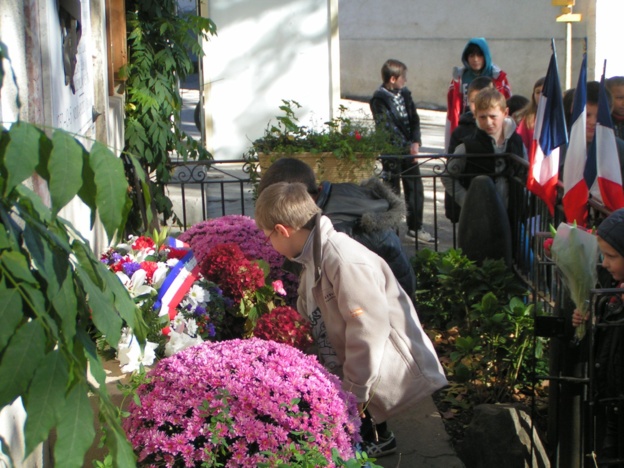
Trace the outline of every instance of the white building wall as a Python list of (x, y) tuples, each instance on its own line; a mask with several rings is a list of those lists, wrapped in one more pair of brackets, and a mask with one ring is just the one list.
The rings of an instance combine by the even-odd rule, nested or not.
[(220, 160), (240, 159), (253, 140), (261, 136), (269, 121), (282, 112), (278, 109), (283, 99), (298, 101), (303, 107), (298, 114), (303, 122), (313, 121), (322, 123), (332, 117), (338, 106), (339, 90), (338, 62), (337, 0), (322, 2), (311, 0), (210, 0), (203, 2), (202, 14), (211, 18), (217, 25), (218, 35), (205, 44), (205, 56), (202, 80), (205, 100), (207, 135), (207, 147)]
[[(368, 98), (381, 81), (379, 68), (387, 58), (397, 58), (408, 65), (408, 85), (418, 103), (435, 107), (445, 107), (447, 90), (453, 66), (461, 65), (460, 56), (468, 38), (482, 36), (488, 40), (494, 62), (507, 72), (514, 94), (530, 96), (534, 81), (546, 73), (551, 52), (550, 39), (555, 37), (561, 80), (565, 83), (566, 58), (565, 53), (566, 25), (555, 21), (561, 11), (548, 0), (437, 0), (433, 2), (429, 0), (340, 0), (341, 87), (343, 96)], [(582, 38), (588, 36), (588, 77), (592, 79), (601, 73), (603, 56), (610, 56), (606, 75), (624, 74), (624, 58), (621, 53), (621, 41), (616, 24), (623, 18), (624, 1), (619, 0), (576, 0), (574, 12), (583, 14), (583, 21), (572, 25), (573, 46), (571, 84), (575, 85), (582, 56)]]

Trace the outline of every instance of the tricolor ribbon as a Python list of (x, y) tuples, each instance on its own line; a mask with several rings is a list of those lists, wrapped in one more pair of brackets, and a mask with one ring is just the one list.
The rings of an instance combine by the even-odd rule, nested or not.
[[(175, 309), (187, 293), (199, 275), (200, 269), (197, 261), (192, 251), (189, 249), (188, 253), (173, 267), (165, 279), (161, 287), (156, 301), (154, 305), (154, 309), (159, 310), (159, 316), (168, 315), (171, 321), (177, 314)], [(171, 247), (188, 249), (188, 245), (173, 238), (167, 238), (165, 244)], [(168, 326), (163, 332), (167, 335)]]

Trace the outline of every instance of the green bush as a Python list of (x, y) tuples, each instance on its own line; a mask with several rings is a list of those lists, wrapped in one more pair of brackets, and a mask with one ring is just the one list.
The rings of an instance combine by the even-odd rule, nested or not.
[(526, 301), (526, 287), (501, 260), (486, 260), (481, 267), (463, 255), (460, 249), (439, 253), (426, 249), (420, 251), (412, 259), (412, 264), (416, 272), (418, 283), (415, 299), (420, 318), (433, 335), (442, 362), (449, 378), (450, 384), (443, 392), (445, 400), (453, 406), (465, 409), (480, 403), (504, 402), (513, 401), (518, 392), (527, 391), (534, 365), (543, 370), (546, 365), (544, 358), (544, 341), (534, 339), (534, 307)]
[(465, 326), (470, 329), (471, 325), (468, 319), (472, 305), (480, 302), (487, 293), (492, 293), (502, 305), (506, 303), (513, 297), (526, 294), (526, 289), (522, 283), (505, 264), (502, 260), (486, 260), (481, 267), (466, 257), (459, 249), (450, 249), (445, 252), (438, 252), (428, 249), (421, 249), (411, 260), (417, 279), (417, 289), (415, 293), (415, 300), (419, 317), (428, 328), (446, 329), (456, 325)]

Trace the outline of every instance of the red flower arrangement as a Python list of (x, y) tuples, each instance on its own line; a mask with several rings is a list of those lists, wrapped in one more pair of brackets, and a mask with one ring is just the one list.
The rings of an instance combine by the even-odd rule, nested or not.
[(247, 259), (241, 250), (238, 245), (229, 243), (218, 245), (212, 248), (201, 264), (201, 270), (203, 275), (208, 279), (219, 285), (222, 290), (224, 295), (239, 303), (244, 296), (255, 291), (265, 285), (264, 273), (258, 264), (252, 262)]
[(313, 342), (310, 324), (295, 310), (288, 306), (281, 306), (273, 309), (259, 318), (253, 333), (256, 337), (290, 345), (305, 352)]

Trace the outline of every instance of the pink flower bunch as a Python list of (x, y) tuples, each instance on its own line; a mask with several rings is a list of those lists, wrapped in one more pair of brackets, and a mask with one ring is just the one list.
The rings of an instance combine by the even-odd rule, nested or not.
[(287, 293), (285, 301), (292, 305), (296, 302), (298, 279), (296, 275), (283, 270), (284, 257), (274, 250), (270, 243), (267, 244), (264, 233), (259, 230), (253, 220), (249, 216), (235, 215), (228, 215), (222, 217), (199, 222), (179, 236), (180, 240), (189, 244), (193, 250), (200, 264), (206, 257), (212, 248), (220, 244), (229, 243), (237, 244), (247, 259), (252, 260), (264, 260), (270, 267), (269, 277), (274, 280), (282, 280)]
[(259, 318), (253, 333), (256, 337), (281, 343), (287, 344), (303, 351), (307, 350), (313, 342), (310, 325), (297, 311), (288, 306), (281, 306), (273, 309)]
[(315, 358), (285, 345), (253, 338), (248, 340), (233, 340), (214, 343), (205, 342), (160, 361), (149, 375), (150, 381), (138, 387), (139, 406), (132, 402), (128, 408), (130, 415), (124, 422), (124, 428), (136, 452), (141, 466), (205, 466), (250, 467), (264, 463), (268, 466), (277, 466), (279, 462), (290, 463), (309, 453), (321, 454), (332, 467), (332, 448), (336, 448), (343, 459), (354, 457), (354, 446), (359, 440), (359, 421), (355, 397), (341, 389), (339, 380), (324, 369)]

